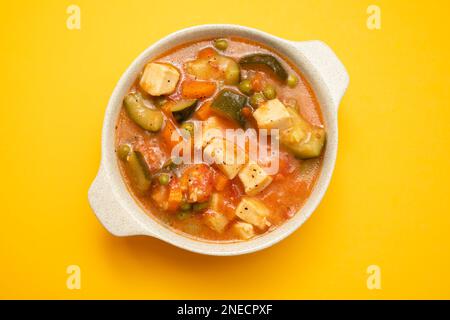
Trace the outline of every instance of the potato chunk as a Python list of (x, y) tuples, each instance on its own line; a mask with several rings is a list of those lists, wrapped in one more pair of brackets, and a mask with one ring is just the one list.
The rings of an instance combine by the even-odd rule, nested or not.
[(221, 138), (216, 137), (216, 138), (211, 139), (204, 149), (204, 154), (208, 161), (211, 161), (216, 164), (219, 169), (230, 179), (232, 179), (236, 176), (243, 165), (244, 165), (246, 157), (244, 151), (232, 142)]
[(271, 225), (269, 221), (267, 221), (267, 217), (270, 213), (269, 209), (265, 205), (263, 202), (255, 198), (244, 197), (239, 204), (236, 209), (236, 215), (240, 218), (246, 222), (250, 223), (258, 228), (262, 230)]
[(265, 129), (285, 129), (291, 125), (291, 116), (287, 109), (281, 101), (277, 99), (273, 99), (266, 102), (262, 103), (260, 107), (253, 112), (253, 116), (257, 122), (258, 128)]
[(243, 168), (242, 168), (238, 175), (244, 186), (246, 194), (251, 195), (256, 195), (268, 186), (272, 181), (272, 177), (267, 174), (256, 162), (251, 161)]
[(157, 63), (148, 63), (145, 68), (142, 76), (140, 80), (140, 85), (145, 91), (151, 95), (156, 96), (170, 94), (174, 92), (180, 77), (180, 73), (176, 68), (172, 66), (167, 64)]
[(241, 239), (243, 240), (247, 240), (253, 237), (255, 234), (254, 230), (253, 225), (245, 222), (236, 222), (232, 227), (233, 232)]
[(224, 231), (229, 222), (228, 218), (223, 214), (212, 210), (209, 210), (205, 212), (204, 217), (206, 225), (215, 231), (221, 233)]

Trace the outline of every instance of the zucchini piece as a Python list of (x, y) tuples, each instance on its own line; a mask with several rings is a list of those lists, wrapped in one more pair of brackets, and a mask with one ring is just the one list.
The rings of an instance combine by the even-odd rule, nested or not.
[(162, 126), (163, 122), (163, 116), (161, 111), (157, 110), (150, 109), (145, 106), (140, 95), (136, 93), (129, 93), (124, 99), (124, 103), (125, 109), (130, 118), (139, 126), (144, 129), (152, 132), (156, 132), (160, 130)]
[(186, 120), (191, 117), (191, 116), (195, 110), (197, 105), (197, 99), (187, 99), (185, 100), (181, 100), (172, 105), (170, 109), (174, 117), (178, 122), (182, 122)]
[(126, 165), (132, 175), (132, 179), (138, 191), (143, 193), (149, 190), (151, 183), (151, 175), (147, 164), (142, 154), (138, 151), (131, 151), (128, 156), (126, 161)]
[(287, 80), (288, 76), (287, 72), (277, 58), (271, 55), (267, 54), (251, 54), (240, 59), (239, 63), (241, 66), (245, 66), (262, 65), (267, 67), (274, 72), (274, 73), (280, 80), (285, 81)]
[(245, 124), (245, 118), (241, 115), (242, 108), (246, 105), (247, 97), (228, 89), (224, 89), (218, 93), (218, 94), (211, 104), (211, 108), (217, 113), (236, 122), (243, 127)]
[(291, 108), (287, 108), (291, 116), (293, 125), (289, 128), (284, 130), (280, 133), (280, 142), (298, 158), (303, 159), (307, 159), (320, 156), (326, 139), (326, 134), (324, 129), (310, 124), (306, 121), (295, 111)]

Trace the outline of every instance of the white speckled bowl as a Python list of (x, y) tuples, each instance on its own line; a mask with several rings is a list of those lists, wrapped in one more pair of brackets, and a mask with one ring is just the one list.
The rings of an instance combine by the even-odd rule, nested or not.
[[(237, 25), (202, 25), (181, 30), (163, 38), (146, 49), (130, 66), (122, 76), (115, 88), (107, 106), (102, 133), (102, 157), (99, 171), (89, 190), (88, 196), (91, 207), (100, 221), (108, 231), (117, 236), (145, 235), (157, 238), (184, 249), (199, 253), (211, 255), (238, 255), (257, 251), (268, 247), (287, 237), (306, 221), (320, 202), (329, 184), (334, 168), (338, 141), (337, 112), (340, 101), (349, 83), (349, 77), (344, 67), (330, 48), (321, 41), (310, 41), (298, 42), (285, 40), (257, 30)], [(263, 43), (289, 58), (293, 63), (297, 65), (312, 87), (319, 101), (327, 128), (327, 142), (321, 174), (310, 196), (302, 208), (295, 216), (273, 231), (245, 242), (225, 243), (208, 242), (195, 240), (174, 232), (147, 215), (129, 193), (120, 173), (114, 149), (115, 135), (114, 127), (125, 95), (140, 71), (148, 61), (173, 47), (184, 43), (207, 38), (225, 37), (228, 36), (239, 36)]]

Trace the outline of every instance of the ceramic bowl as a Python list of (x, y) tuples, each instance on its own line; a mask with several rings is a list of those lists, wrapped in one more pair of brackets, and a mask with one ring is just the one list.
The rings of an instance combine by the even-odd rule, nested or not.
[[(329, 47), (321, 41), (289, 41), (258, 30), (237, 25), (202, 25), (181, 30), (171, 34), (153, 44), (135, 59), (119, 80), (108, 103), (104, 119), (101, 144), (101, 161), (99, 171), (88, 192), (89, 203), (99, 220), (110, 233), (117, 236), (125, 236), (144, 235), (160, 239), (178, 247), (198, 253), (212, 255), (236, 255), (254, 252), (268, 247), (287, 237), (302, 225), (311, 215), (322, 199), (329, 184), (334, 168), (338, 144), (337, 112), (339, 104), (349, 82), (349, 77), (343, 65)], [(298, 67), (309, 82), (319, 101), (327, 130), (327, 142), (322, 170), (311, 194), (301, 209), (290, 219), (276, 229), (253, 239), (243, 242), (221, 243), (196, 240), (178, 233), (161, 224), (144, 212), (128, 191), (121, 175), (114, 150), (115, 134), (115, 126), (122, 103), (123, 98), (138, 75), (148, 61), (172, 48), (184, 43), (205, 39), (228, 36), (237, 36), (250, 39), (266, 45), (285, 56)]]

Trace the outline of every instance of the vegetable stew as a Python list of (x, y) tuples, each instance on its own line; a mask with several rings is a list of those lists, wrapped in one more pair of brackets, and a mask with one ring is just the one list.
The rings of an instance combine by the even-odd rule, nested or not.
[[(298, 69), (279, 54), (264, 46), (246, 39), (230, 37), (199, 41), (174, 48), (159, 57), (148, 62), (125, 97), (116, 125), (116, 152), (121, 173), (130, 192), (147, 213), (161, 223), (175, 231), (196, 239), (210, 241), (244, 241), (271, 231), (295, 215), (310, 195), (321, 169), (326, 139), (326, 133), (319, 105), (309, 85)], [(262, 150), (267, 151), (265, 157), (260, 155)], [(249, 139), (253, 131), (256, 139)], [(245, 137), (238, 144), (238, 137)], [(201, 154), (197, 160), (193, 154)]]

